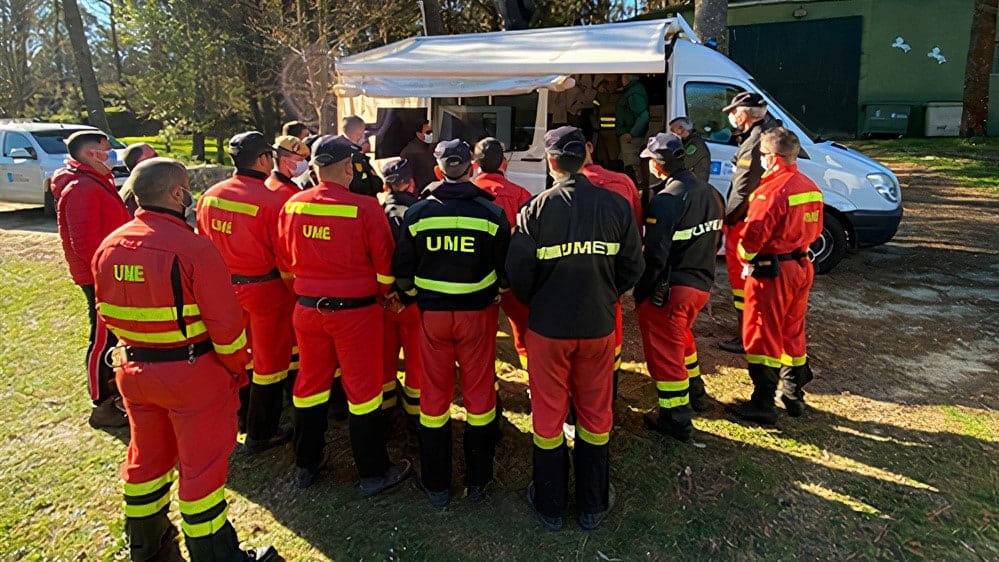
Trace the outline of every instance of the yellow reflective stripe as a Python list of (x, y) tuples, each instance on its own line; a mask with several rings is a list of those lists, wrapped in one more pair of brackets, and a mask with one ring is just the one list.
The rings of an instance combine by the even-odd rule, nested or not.
[(390, 392), (396, 389), (396, 383), (393, 379), (393, 381), (390, 381), (383, 384), (383, 392)]
[(232, 343), (226, 344), (221, 344), (213, 342), (213, 347), (218, 354), (226, 355), (238, 352), (241, 349), (247, 345), (247, 338), (245, 328), (236, 339)]
[(770, 367), (779, 368), (783, 365), (780, 359), (763, 355), (747, 354), (746, 357), (749, 364), (761, 364)]
[(525, 355), (519, 355), (519, 359), (523, 370), (527, 370), (528, 368), (528, 357)]
[(685, 365), (689, 365), (698, 361), (698, 357), (696, 352), (692, 354), (684, 357), (684, 361)]
[(689, 383), (686, 379), (682, 381), (656, 381), (656, 386), (657, 390), (667, 392), (675, 392), (686, 391), (689, 387)]
[[(103, 302), (98, 304), (98, 310), (104, 317), (124, 320), (147, 321), (166, 321), (177, 320), (177, 311), (176, 307), (137, 307), (119, 306)], [(182, 312), (183, 316), (195, 316), (200, 314), (200, 310), (197, 304), (183, 305)]]
[(737, 246), (738, 256), (747, 261), (753, 260), (757, 255), (757, 253), (750, 253), (746, 251), (740, 241)]
[(417, 287), (421, 289), (430, 290), (447, 294), (470, 294), (487, 288), (497, 282), (497, 276), (495, 271), (493, 271), (480, 281), (473, 283), (467, 283), (440, 281), (418, 277), (414, 277), (414, 282)]
[(409, 403), (404, 401), (403, 406), (404, 412), (408, 415), (420, 415), (419, 405)]
[(136, 332), (116, 327), (109, 327), (118, 338), (129, 342), (150, 343), (178, 343), (185, 342), (189, 339), (206, 333), (207, 329), (203, 322), (200, 321), (186, 325), (187, 333), (186, 337), (178, 330), (173, 330), (162, 332)]
[(742, 289), (733, 289), (732, 292), (733, 296), (739, 298), (743, 298), (746, 292)]
[(262, 374), (255, 372), (253, 373), (252, 382), (259, 385), (270, 385), (278, 383), (286, 379), (288, 375), (288, 371), (286, 370), (271, 374)]
[(419, 399), (421, 394), (420, 393), (420, 389), (416, 388), (412, 388), (404, 385), (402, 388), (405, 395), (411, 398)]
[(543, 260), (556, 259), (573, 255), (606, 255), (610, 256), (617, 255), (620, 250), (620, 244), (613, 242), (607, 242), (596, 240), (589, 241), (580, 241), (568, 242), (557, 245), (542, 247), (538, 248), (536, 252), (537, 258)]
[(139, 505), (131, 505), (127, 503), (124, 506), (124, 512), (126, 517), (137, 518), (147, 517), (156, 514), (170, 503), (170, 494), (168, 492), (153, 502)]
[(209, 536), (221, 530), (227, 521), (228, 507), (227, 505), (220, 514), (210, 521), (199, 523), (189, 523), (186, 521), (182, 521), (182, 530), (187, 537), (194, 538), (199, 538)]
[(352, 218), (357, 218), (358, 207), (353, 205), (318, 203), (296, 201), (286, 203), (284, 209), (287, 214), (298, 214), (314, 216)]
[(283, 279), (292, 279), (294, 278), (294, 274), (292, 272), (280, 271), (280, 277)]
[(795, 367), (805, 365), (807, 361), (807, 355), (799, 356), (791, 356), (787, 354), (782, 354), (781, 359), (781, 363), (786, 366), (791, 366)]
[(407, 290), (403, 292), (408, 296), (415, 296), (417, 295), (417, 291), (414, 287), (413, 289)]
[(474, 231), (485, 232), (492, 236), (498, 231), (499, 225), (491, 221), (485, 219), (469, 217), (451, 216), (443, 216), (441, 217), (431, 217), (423, 218), (409, 226), (410, 234), (414, 236), (421, 232), (429, 230), (452, 229), (470, 230)]
[(123, 482), (123, 490), (124, 494), (130, 496), (143, 496), (154, 492), (166, 485), (171, 483), (176, 480), (176, 471), (172, 469), (162, 476), (145, 482), (135, 483)]
[(496, 416), (496, 409), (494, 408), (483, 414), (475, 414), (468, 412), (466, 416), (466, 421), (469, 425), (476, 426), (485, 426), (492, 422)]
[(198, 500), (190, 501), (179, 500), (181, 514), (196, 515), (207, 511), (215, 506), (224, 500), (224, 493), (225, 487), (222, 486)]
[(591, 433), (577, 423), (576, 428), (576, 436), (580, 439), (590, 444), (599, 446), (606, 445), (609, 441), (609, 432), (601, 433)]
[(741, 301), (735, 301), (733, 304), (734, 308), (740, 311), (744, 310), (744, 303)]
[(420, 411), (420, 422), (422, 426), (430, 428), (440, 428), (444, 426), (450, 418), (450, 411), (446, 411), (445, 413), (438, 416), (432, 416)]
[(701, 371), (699, 366), (691, 368), (687, 368), (688, 379), (695, 378), (701, 376)]
[(378, 409), (383, 400), (383, 395), (380, 393), (372, 399), (366, 402), (359, 404), (355, 404), (348, 401), (348, 409), (351, 414), (358, 415), (364, 415), (372, 412)]
[(657, 224), (658, 220), (657, 218), (653, 217), (647, 217), (645, 221), (647, 225), (648, 224), (652, 225)]
[(822, 204), (823, 200), (822, 192), (817, 191), (808, 192), (795, 194), (788, 197), (788, 206), (796, 206), (804, 204), (817, 202)]
[(396, 406), (398, 402), (398, 398), (396, 395), (392, 395), (390, 398), (384, 399), (380, 405), (380, 409), (385, 410), (392, 408)]
[(388, 275), (384, 275), (376, 273), (376, 282), (383, 284), (391, 284), (395, 281), (395, 277)]
[(259, 210), (258, 206), (252, 204), (229, 200), (215, 196), (203, 196), (200, 200), (202, 205), (232, 212), (256, 217)]
[(534, 444), (538, 447), (545, 450), (552, 450), (561, 446), (564, 442), (564, 434), (561, 433), (555, 437), (549, 438), (542, 437), (534, 432), (533, 439)]
[(330, 391), (325, 391), (319, 393), (304, 397), (293, 396), (293, 405), (297, 408), (307, 408), (316, 406), (329, 401)]
[(668, 409), (678, 407), (689, 404), (689, 395), (686, 394), (680, 397), (668, 398), (659, 398), (659, 407), (661, 408)]

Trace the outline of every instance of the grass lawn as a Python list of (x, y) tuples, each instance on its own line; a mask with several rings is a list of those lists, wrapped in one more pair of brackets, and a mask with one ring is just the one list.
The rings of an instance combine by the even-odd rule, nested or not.
[(846, 144), (874, 158), (906, 163), (925, 167), (942, 174), (968, 187), (983, 188), (994, 193), (999, 193), (999, 137), (988, 138), (912, 138), (885, 140), (850, 141)]
[[(160, 155), (178, 159), (190, 165), (194, 165), (206, 163), (214, 164), (218, 163), (217, 158), (218, 152), (215, 138), (207, 138), (205, 144), (205, 154), (206, 162), (195, 161), (191, 156), (193, 144), (191, 136), (187, 135), (175, 139), (171, 146), (171, 150), (167, 151), (164, 139), (159, 136), (128, 137), (118, 138), (122, 143), (129, 144), (143, 142), (150, 144)], [(223, 157), (226, 165), (232, 166), (231, 158), (224, 151), (225, 144), (223, 147)], [(224, 139), (225, 143), (229, 139)]]

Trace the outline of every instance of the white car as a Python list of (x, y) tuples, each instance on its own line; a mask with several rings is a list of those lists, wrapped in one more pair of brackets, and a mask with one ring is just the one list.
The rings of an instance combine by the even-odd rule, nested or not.
[[(68, 148), (64, 140), (74, 133), (83, 130), (99, 130), (85, 125), (34, 122), (19, 120), (0, 120), (0, 201), (44, 205), (46, 213), (54, 216), (56, 203), (49, 188), (49, 181), (54, 172), (65, 165), (65, 160), (68, 156)], [(116, 186), (121, 187), (129, 174), (123, 164), (124, 145), (115, 139), (110, 138), (117, 164), (113, 170)]]

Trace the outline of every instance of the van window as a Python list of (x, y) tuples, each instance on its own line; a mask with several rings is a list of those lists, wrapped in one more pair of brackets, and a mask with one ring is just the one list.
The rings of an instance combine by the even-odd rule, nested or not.
[(471, 145), (486, 137), (494, 137), (503, 142), (508, 151), (523, 151), (529, 148), (533, 139), (537, 109), (538, 92), (522, 95), (464, 98), (447, 98), (435, 101), (434, 128), (441, 140), (460, 138)]
[(18, 133), (8, 132), (4, 138), (3, 151), (3, 156), (9, 157), (11, 150), (18, 148), (26, 148), (31, 153), (35, 155), (36, 151), (34, 147), (26, 136)]
[(709, 141), (721, 143), (732, 143), (732, 135), (726, 114), (721, 110), (743, 89), (729, 84), (702, 82), (689, 82), (684, 85), (684, 97), (686, 105), (686, 115), (705, 139)]

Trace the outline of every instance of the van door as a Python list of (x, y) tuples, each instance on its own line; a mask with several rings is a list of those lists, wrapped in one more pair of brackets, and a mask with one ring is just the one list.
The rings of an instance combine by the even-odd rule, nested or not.
[(737, 149), (737, 144), (725, 114), (722, 110), (736, 94), (745, 91), (744, 87), (735, 84), (719, 81), (718, 77), (706, 76), (683, 76), (675, 78), (672, 82), (673, 91), (671, 97), (673, 104), (671, 117), (685, 115), (691, 120), (696, 130), (707, 143), (711, 156), (711, 169), (710, 182), (724, 197), (727, 193), (732, 180), (733, 168), (731, 161)]
[[(43, 184), (42, 169), (37, 147), (32, 143), (28, 135), (19, 132), (5, 131), (0, 142), (0, 198), (6, 201), (43, 204)], [(20, 149), (21, 156), (12, 153), (15, 149)]]

